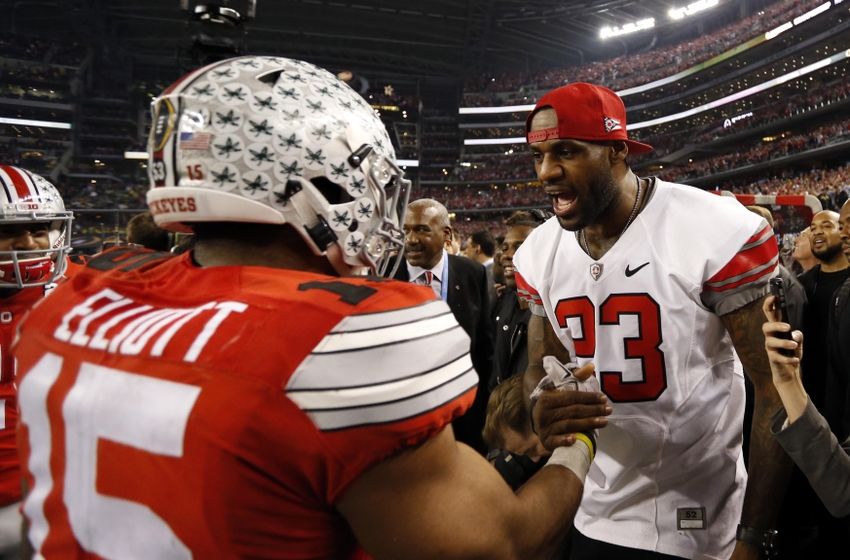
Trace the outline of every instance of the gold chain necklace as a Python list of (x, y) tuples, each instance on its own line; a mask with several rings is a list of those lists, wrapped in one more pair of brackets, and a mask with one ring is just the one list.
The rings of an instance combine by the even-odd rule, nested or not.
[[(630, 215), (625, 225), (615, 240), (615, 242), (620, 238), (636, 217), (637, 215), (642, 192), (642, 186), (639, 177), (636, 176), (636, 180), (637, 190), (634, 204)], [(584, 230), (582, 227), (578, 234), (579, 241), (584, 250), (593, 260), (597, 260), (592, 254), (589, 248)]]

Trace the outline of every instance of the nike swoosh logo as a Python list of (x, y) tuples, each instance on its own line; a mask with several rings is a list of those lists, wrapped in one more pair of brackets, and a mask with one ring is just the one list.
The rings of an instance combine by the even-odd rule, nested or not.
[(630, 277), (637, 273), (639, 271), (650, 263), (646, 262), (634, 269), (630, 269), (629, 265), (627, 265), (625, 271), (625, 275), (626, 277)]

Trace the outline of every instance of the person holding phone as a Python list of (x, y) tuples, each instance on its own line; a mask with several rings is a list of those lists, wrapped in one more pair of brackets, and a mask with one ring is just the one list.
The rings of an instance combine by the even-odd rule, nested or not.
[(830, 430), (827, 422), (811, 401), (802, 384), (800, 365), (803, 349), (803, 333), (798, 330), (791, 331), (791, 326), (781, 320), (781, 309), (776, 295), (772, 295), (764, 300), (763, 309), (768, 321), (762, 326), (765, 337), (765, 345), (772, 373), (772, 378), (783, 405), (774, 417), (771, 429), (775, 438), (805, 475), (828, 511), (835, 517), (842, 517), (850, 514), (850, 437), (839, 444), (838, 438)]

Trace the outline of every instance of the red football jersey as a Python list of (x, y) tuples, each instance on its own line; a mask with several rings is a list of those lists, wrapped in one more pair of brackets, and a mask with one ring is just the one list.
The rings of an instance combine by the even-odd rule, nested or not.
[[(8, 291), (8, 297), (2, 297), (4, 291), (0, 290), (0, 508), (21, 501), (21, 476), (17, 448), (16, 428), (18, 420), (17, 393), (15, 383), (15, 360), (12, 355), (12, 346), (19, 323), (34, 304), (44, 297), (45, 293), (54, 288), (55, 284)], [(58, 280), (62, 281), (80, 269), (70, 267), (70, 260), (64, 277)]]
[(7, 297), (0, 297), (0, 507), (18, 502), (21, 498), (21, 476), (17, 450), (16, 431), (18, 415), (15, 381), (15, 360), (12, 354), (12, 346), (19, 323), (34, 304), (44, 296), (44, 288), (40, 286), (16, 291)]
[(469, 340), (445, 304), (428, 289), (406, 283), (363, 278), (343, 279), (296, 271), (251, 267), (195, 268), (188, 254), (165, 259), (161, 254), (118, 248), (93, 258), (86, 269), (51, 295), (53, 306), (38, 306), (23, 324), (18, 345), (22, 454), (26, 459), (29, 493), (24, 502), (31, 545), (45, 558), (347, 558), (359, 552), (351, 532), (333, 505), (353, 480), (377, 462), (440, 431), (471, 404), (477, 381), (468, 353)]

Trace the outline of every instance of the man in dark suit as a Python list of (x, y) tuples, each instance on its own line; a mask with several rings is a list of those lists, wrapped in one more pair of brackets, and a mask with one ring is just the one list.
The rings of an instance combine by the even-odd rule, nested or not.
[(479, 377), (479, 386), (474, 405), (465, 416), (453, 422), (456, 438), (482, 453), (486, 452), (481, 435), (483, 427), (488, 394), (487, 385), (491, 372), (493, 350), (492, 327), (489, 316), (490, 307), (486, 273), (482, 265), (467, 258), (449, 254), (445, 249), (445, 241), (451, 238), (452, 230), (447, 210), (441, 203), (432, 199), (418, 199), (409, 204), (403, 227), (405, 235), (405, 263), (399, 265), (395, 279), (431, 286), (437, 296), (446, 301), (458, 322), (471, 338), (470, 352), (473, 364)]
[(480, 229), (473, 232), (468, 239), (466, 244), (466, 248), (464, 253), (466, 257), (483, 265), (487, 273), (488, 292), (491, 303), (495, 302), (497, 296), (495, 287), (494, 274), (494, 256), (496, 252), (496, 241), (491, 232), (485, 229)]

